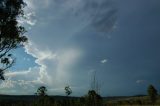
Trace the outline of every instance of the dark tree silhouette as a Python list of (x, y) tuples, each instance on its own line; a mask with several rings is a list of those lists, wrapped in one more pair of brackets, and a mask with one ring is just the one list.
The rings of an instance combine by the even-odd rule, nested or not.
[(97, 94), (95, 90), (89, 90), (88, 93), (87, 98), (86, 96), (88, 106), (101, 106), (102, 104), (101, 105), (102, 101), (102, 97), (98, 94)]
[(97, 74), (98, 73), (94, 72), (91, 80), (91, 86), (90, 90), (92, 90), (93, 92), (93, 90), (98, 94), (100, 94), (101, 85), (98, 80), (97, 77), (96, 73)]
[(23, 0), (0, 0), (0, 79), (3, 80), (5, 79), (3, 75), (5, 70), (6, 70), (12, 66), (15, 61), (15, 60), (10, 52), (11, 50), (15, 49), (24, 45), (24, 44), (27, 40), (26, 36), (24, 36), (22, 35), (26, 32), (24, 27), (18, 24), (17, 18), (23, 16), (23, 7), (25, 6), (25, 2), (24, 4)]
[(47, 93), (47, 88), (44, 86), (42, 86), (38, 88), (36, 93), (35, 94), (39, 96), (46, 96), (47, 95), (46, 91)]
[(148, 95), (152, 103), (155, 103), (158, 95), (157, 90), (155, 89), (153, 85), (149, 85), (148, 90)]
[(72, 92), (71, 88), (69, 87), (71, 86), (66, 86), (64, 89), (67, 97), (68, 96), (72, 93)]

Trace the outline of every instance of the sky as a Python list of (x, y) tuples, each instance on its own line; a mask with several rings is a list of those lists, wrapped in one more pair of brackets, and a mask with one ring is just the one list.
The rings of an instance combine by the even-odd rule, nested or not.
[(27, 5), (25, 8), (25, 19), (18, 19), (19, 23), (25, 26), (27, 30), (25, 34), (29, 39), (28, 43), (22, 48), (16, 49), (13, 53), (16, 58), (16, 62), (12, 68), (5, 73), (6, 80), (0, 83), (0, 94), (27, 95), (31, 95), (35, 93), (38, 87), (42, 86), (42, 85), (47, 87), (49, 95), (65, 95), (64, 87), (68, 85), (70, 86), (73, 92), (72, 96), (82, 96), (86, 94), (91, 87), (91, 84), (94, 73), (96, 73), (96, 78), (99, 84), (100, 92), (101, 96), (128, 96), (133, 95), (146, 94), (148, 85), (153, 84), (156, 89), (160, 91), (160, 22), (160, 0), (25, 0)]

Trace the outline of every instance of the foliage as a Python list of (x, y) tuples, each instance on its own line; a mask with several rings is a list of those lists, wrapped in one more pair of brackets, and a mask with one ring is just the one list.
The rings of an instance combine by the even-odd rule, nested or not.
[(18, 24), (17, 18), (21, 16), (23, 16), (23, 7), (25, 6), (25, 2), (24, 4), (23, 0), (0, 0), (0, 79), (4, 80), (5, 79), (3, 75), (5, 70), (6, 70), (12, 66), (15, 61), (15, 60), (10, 52), (12, 50), (24, 45), (24, 44), (27, 40), (26, 36), (23, 36), (23, 35), (26, 31), (25, 32), (25, 28)]
[(96, 73), (97, 75), (96, 70), (93, 74), (91, 81), (91, 88), (89, 89), (94, 90), (98, 95), (100, 93), (101, 85), (98, 80), (97, 77)]
[[(78, 98), (79, 97), (72, 98), (74, 97), (69, 97), (63, 96), (65, 97), (49, 96), (43, 96), (45, 97), (37, 96), (7, 96), (9, 97), (5, 96), (4, 97), (0, 96), (0, 106), (90, 106), (87, 99), (88, 93), (86, 97), (82, 97)], [(149, 100), (147, 96), (143, 96), (139, 97), (112, 97), (112, 99), (103, 98), (101, 105), (97, 105), (100, 106), (152, 106), (151, 102), (149, 102)], [(153, 105), (157, 106), (160, 106), (160, 98), (159, 96), (155, 104)], [(94, 106), (93, 104), (92, 106)]]
[(47, 88), (44, 86), (42, 86), (38, 88), (36, 93), (35, 94), (39, 96), (46, 96), (47, 95), (46, 91), (47, 93)]
[(69, 87), (71, 86), (66, 86), (64, 89), (67, 97), (68, 96), (72, 93), (72, 92), (71, 88)]
[(99, 94), (95, 93), (97, 92), (93, 90), (89, 90), (88, 93), (88, 94), (85, 98), (88, 106), (101, 106), (102, 104), (102, 98)]
[[(98, 93), (100, 92), (100, 86), (96, 78), (96, 72), (93, 77), (93, 81), (91, 83), (91, 90), (89, 90), (87, 95), (83, 97), (74, 99), (69, 97), (57, 100), (54, 99), (48, 96), (47, 95), (47, 89), (44, 85), (38, 88), (36, 94), (39, 95), (35, 97), (38, 97), (32, 101), (15, 100), (11, 100), (3, 101), (5, 100), (0, 100), (0, 106), (100, 106), (105, 105), (103, 106), (127, 105), (150, 105), (149, 98), (151, 100), (150, 101), (156, 105), (160, 105), (160, 99), (156, 98), (158, 94), (157, 91), (152, 84), (148, 88), (148, 92), (149, 100), (147, 97), (133, 97), (125, 99), (113, 100), (105, 102), (102, 98)], [(24, 45), (24, 44), (27, 40), (26, 36), (23, 35), (26, 31), (24, 27), (19, 24), (17, 19), (20, 17), (23, 17), (24, 13), (23, 12), (23, 8), (26, 4), (21, 0), (0, 0), (0, 79), (2, 80), (6, 79), (4, 77), (4, 72), (14, 64), (15, 60), (14, 56), (12, 55), (11, 50), (15, 49)], [(72, 92), (71, 88), (67, 85), (64, 90), (65, 90), (66, 95), (69, 96)]]
[(148, 89), (147, 92), (148, 90), (148, 95), (152, 103), (155, 103), (157, 98), (158, 93), (157, 92), (157, 91), (154, 87), (153, 85), (149, 85)]
[[(109, 100), (108, 99), (104, 100), (104, 105), (107, 106), (121, 106), (119, 105), (123, 106), (125, 105), (128, 106), (147, 106), (145, 105), (150, 106), (154, 105), (150, 102), (150, 101), (148, 97), (149, 96), (137, 96), (139, 97), (135, 96), (133, 97), (121, 97), (114, 99), (113, 98)], [(160, 97), (157, 97), (157, 101), (153, 104), (156, 106), (156, 105), (159, 106), (160, 104)]]

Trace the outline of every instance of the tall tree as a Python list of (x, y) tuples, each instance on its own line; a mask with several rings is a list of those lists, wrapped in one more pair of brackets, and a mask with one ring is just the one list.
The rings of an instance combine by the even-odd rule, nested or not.
[(148, 90), (148, 95), (152, 103), (155, 103), (157, 98), (158, 93), (157, 92), (157, 91), (153, 85), (149, 85), (148, 89), (147, 92)]
[(26, 36), (23, 36), (23, 35), (26, 31), (24, 27), (19, 24), (18, 23), (17, 19), (18, 17), (22, 17), (24, 15), (23, 10), (24, 5), (25, 7), (25, 2), (24, 4), (23, 0), (0, 0), (0, 79), (2, 80), (6, 79), (4, 77), (4, 71), (11, 67), (15, 61), (15, 59), (13, 57), (11, 52), (10, 51), (19, 47), (23, 46), (24, 44), (27, 40)]

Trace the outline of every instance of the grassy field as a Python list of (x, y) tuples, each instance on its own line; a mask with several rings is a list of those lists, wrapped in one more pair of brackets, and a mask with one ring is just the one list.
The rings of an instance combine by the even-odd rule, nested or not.
[[(89, 100), (84, 97), (75, 97), (57, 96), (48, 96), (44, 98), (43, 98), (36, 96), (19, 96), (5, 95), (1, 95), (0, 98), (0, 106), (142, 106), (146, 105), (149, 106), (153, 106), (153, 105), (150, 101), (148, 97), (149, 96), (140, 96), (126, 97), (120, 96), (122, 97), (103, 97), (101, 103), (100, 102), (96, 102), (91, 100), (91, 101)], [(155, 102), (154, 106), (160, 106), (160, 95), (157, 99), (156, 104)], [(93, 104), (93, 101), (94, 102), (96, 103)]]
[[(129, 106), (132, 105), (133, 106), (133, 105), (137, 106), (144, 105), (150, 105), (148, 106), (153, 105), (153, 102), (152, 104), (148, 96), (135, 96), (133, 97), (125, 97), (113, 99), (111, 100), (112, 99), (106, 100), (108, 99), (104, 100), (104, 104), (107, 106), (115, 106), (119, 105), (117, 106), (121, 105), (124, 106), (125, 105)], [(157, 100), (154, 104), (155, 105), (160, 106), (160, 95), (159, 97), (158, 95)]]

